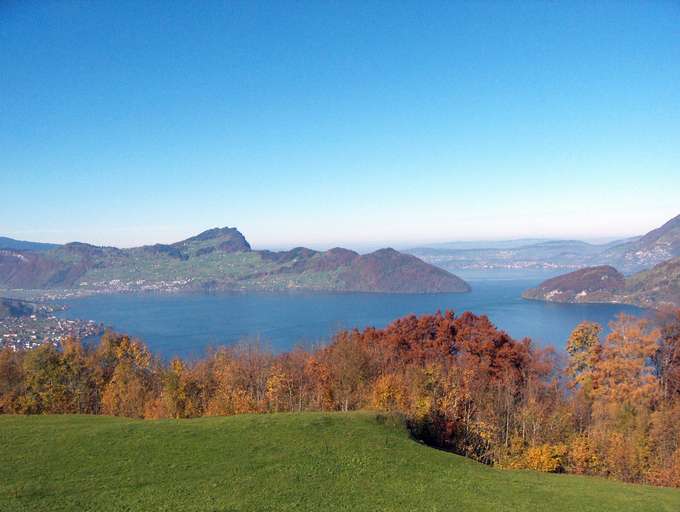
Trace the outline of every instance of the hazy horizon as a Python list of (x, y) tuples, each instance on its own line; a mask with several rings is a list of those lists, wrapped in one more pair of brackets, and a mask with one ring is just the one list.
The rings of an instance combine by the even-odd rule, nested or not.
[[(64, 239), (52, 238), (40, 239), (23, 236), (12, 236), (5, 233), (0, 233), (0, 237), (7, 237), (22, 241), (61, 244), (73, 242), (79, 242), (102, 246), (112, 246), (122, 248), (128, 248), (159, 243), (166, 244), (178, 242), (200, 233), (209, 229), (230, 227), (238, 229), (245, 237), (255, 250), (286, 250), (302, 246), (318, 250), (326, 250), (336, 247), (342, 247), (360, 251), (367, 251), (387, 247), (391, 247), (401, 250), (423, 247), (435, 248), (452, 244), (469, 244), (473, 246), (480, 246), (485, 243), (536, 241), (569, 240), (576, 240), (593, 244), (604, 244), (615, 241), (643, 235), (647, 232), (658, 227), (671, 218), (669, 218), (653, 226), (643, 232), (632, 234), (604, 236), (599, 237), (569, 236), (523, 236), (504, 238), (474, 238), (460, 239), (452, 238), (408, 241), (400, 240), (378, 240), (361, 243), (354, 242), (350, 240), (322, 243), (311, 241), (306, 242), (292, 241), (288, 243), (274, 244), (262, 244), (249, 238), (247, 232), (237, 226), (214, 226), (201, 228), (182, 234), (178, 233), (176, 238), (162, 238), (163, 230), (157, 232), (158, 237), (154, 239), (145, 239), (136, 244), (126, 245), (117, 244), (84, 239)], [(31, 231), (23, 234), (30, 235)]]

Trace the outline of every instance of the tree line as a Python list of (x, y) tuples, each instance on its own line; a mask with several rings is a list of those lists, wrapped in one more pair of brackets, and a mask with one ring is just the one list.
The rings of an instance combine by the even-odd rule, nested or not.
[(497, 328), (485, 317), (466, 312), (458, 316), (450, 312), (401, 318), (383, 329), (348, 330), (337, 333), (329, 344), (308, 350), (301, 348), (277, 355), (254, 342), (212, 349), (200, 360), (187, 361), (177, 358), (167, 362), (153, 355), (141, 341), (107, 331), (95, 345), (68, 338), (59, 348), (47, 343), (30, 350), (0, 350), (0, 414), (100, 414), (140, 418), (190, 418), (208, 415), (312, 411), (347, 411), (367, 408), (402, 414), (414, 436), (430, 444), (495, 466), (605, 476), (626, 481), (680, 487), (680, 311), (665, 311), (652, 320), (621, 315), (610, 327), (612, 331), (605, 338), (601, 326), (588, 322), (580, 324), (567, 339), (567, 355), (535, 346), (529, 339), (516, 340)]

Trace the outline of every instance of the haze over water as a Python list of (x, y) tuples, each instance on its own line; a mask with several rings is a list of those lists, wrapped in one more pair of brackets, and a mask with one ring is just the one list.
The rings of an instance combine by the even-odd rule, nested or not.
[(238, 293), (159, 295), (100, 295), (69, 301), (70, 309), (63, 314), (67, 317), (93, 319), (122, 332), (137, 336), (146, 342), (153, 351), (165, 357), (179, 356), (188, 357), (200, 356), (207, 347), (229, 344), (245, 339), (259, 339), (277, 352), (289, 350), (299, 343), (308, 344), (326, 341), (337, 331), (344, 328), (384, 327), (395, 319), (408, 314), (423, 314), (450, 309), (459, 314), (466, 310), (489, 316), (492, 322), (516, 338), (530, 337), (538, 344), (563, 348), (570, 331), (582, 320), (592, 320), (605, 325), (621, 313), (640, 315), (643, 311), (632, 306), (608, 304), (558, 304), (528, 301), (521, 298), (521, 291), (537, 284), (541, 279), (515, 279), (471, 280), (473, 292), (463, 294), (377, 294), (355, 293)]

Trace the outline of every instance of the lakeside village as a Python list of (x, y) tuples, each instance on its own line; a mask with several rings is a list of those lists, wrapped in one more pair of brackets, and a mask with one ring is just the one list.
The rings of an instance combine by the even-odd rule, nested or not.
[(58, 345), (65, 339), (72, 336), (82, 339), (89, 337), (101, 335), (104, 331), (104, 325), (91, 320), (74, 320), (57, 317), (55, 313), (59, 311), (63, 311), (66, 307), (49, 304), (38, 304), (33, 313), (29, 315), (0, 317), (0, 348), (9, 347), (15, 350), (33, 348), (44, 343), (51, 343)]

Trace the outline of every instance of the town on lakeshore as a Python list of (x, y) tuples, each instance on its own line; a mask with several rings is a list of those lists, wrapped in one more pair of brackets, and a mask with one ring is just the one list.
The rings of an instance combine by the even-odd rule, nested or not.
[[(85, 339), (101, 335), (105, 326), (92, 320), (71, 319), (61, 318), (55, 314), (64, 310), (64, 306), (42, 303), (37, 304), (30, 304), (30, 310), (25, 310), (20, 314), (10, 314), (0, 315), (0, 350), (6, 347), (14, 349), (30, 349), (44, 343), (58, 345), (66, 338), (72, 337), (79, 339)], [(14, 301), (13, 306), (18, 306), (23, 309), (28, 303)]]

